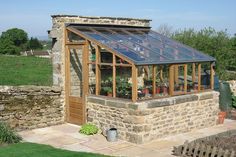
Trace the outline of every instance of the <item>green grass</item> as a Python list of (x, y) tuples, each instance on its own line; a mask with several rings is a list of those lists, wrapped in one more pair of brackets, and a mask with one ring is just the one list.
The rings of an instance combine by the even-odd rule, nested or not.
[(59, 149), (57, 149), (47, 145), (43, 145), (32, 143), (17, 143), (19, 144), (15, 144), (3, 147), (0, 147), (0, 157), (107, 157), (104, 155), (90, 153), (80, 152), (76, 152)]
[(31, 57), (19, 56), (12, 56), (0, 55), (0, 85), (14, 85), (12, 86), (19, 85), (33, 85), (48, 86), (52, 85), (52, 64), (50, 59), (44, 58)]

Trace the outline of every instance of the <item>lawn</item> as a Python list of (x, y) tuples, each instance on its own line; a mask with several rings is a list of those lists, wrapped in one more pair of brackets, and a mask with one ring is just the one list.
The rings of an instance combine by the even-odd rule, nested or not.
[(31, 57), (21, 56), (12, 56), (0, 55), (0, 85), (35, 85), (48, 86), (52, 85), (52, 64), (50, 59), (46, 58)]
[(15, 144), (3, 147), (0, 147), (0, 157), (108, 157), (108, 156), (97, 154), (88, 153), (82, 152), (76, 152), (59, 149), (57, 149), (47, 145), (43, 145), (32, 143), (17, 143), (19, 144)]

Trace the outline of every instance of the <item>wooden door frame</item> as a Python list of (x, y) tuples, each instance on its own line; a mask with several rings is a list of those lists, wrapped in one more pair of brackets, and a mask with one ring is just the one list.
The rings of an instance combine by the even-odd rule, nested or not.
[(82, 119), (83, 123), (86, 123), (87, 119), (86, 106), (86, 96), (88, 95), (89, 83), (88, 81), (89, 77), (88, 56), (89, 58), (89, 43), (86, 39), (86, 42), (82, 43), (75, 43), (67, 42), (68, 35), (68, 31), (65, 27), (64, 40), (64, 47), (65, 63), (64, 61), (65, 69), (65, 106), (66, 108), (65, 119), (68, 123), (69, 121), (69, 105), (70, 87), (70, 49), (77, 49), (81, 47), (81, 46), (83, 47), (82, 52), (82, 80), (83, 84), (82, 91), (82, 96), (83, 112)]

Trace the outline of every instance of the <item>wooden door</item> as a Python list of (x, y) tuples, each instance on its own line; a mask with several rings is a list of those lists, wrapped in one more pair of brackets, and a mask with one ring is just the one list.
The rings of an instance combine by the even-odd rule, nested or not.
[(83, 45), (79, 45), (77, 46), (67, 46), (66, 49), (66, 63), (65, 61), (66, 67), (66, 73), (65, 71), (66, 79), (66, 113), (67, 111), (66, 116), (67, 122), (80, 125), (84, 123), (85, 121), (85, 98), (83, 88), (83, 68), (83, 57), (84, 47)]

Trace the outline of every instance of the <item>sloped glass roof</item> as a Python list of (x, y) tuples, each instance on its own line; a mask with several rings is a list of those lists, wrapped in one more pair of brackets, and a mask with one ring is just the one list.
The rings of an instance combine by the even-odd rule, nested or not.
[(127, 58), (132, 61), (137, 65), (156, 64), (181, 63), (194, 62), (216, 61), (214, 58), (185, 45), (173, 40), (166, 37), (156, 32), (146, 28), (142, 28), (116, 27), (108, 27), (86, 26), (69, 26), (76, 29), (85, 36), (96, 41), (97, 42), (108, 47), (112, 49), (119, 54)]

